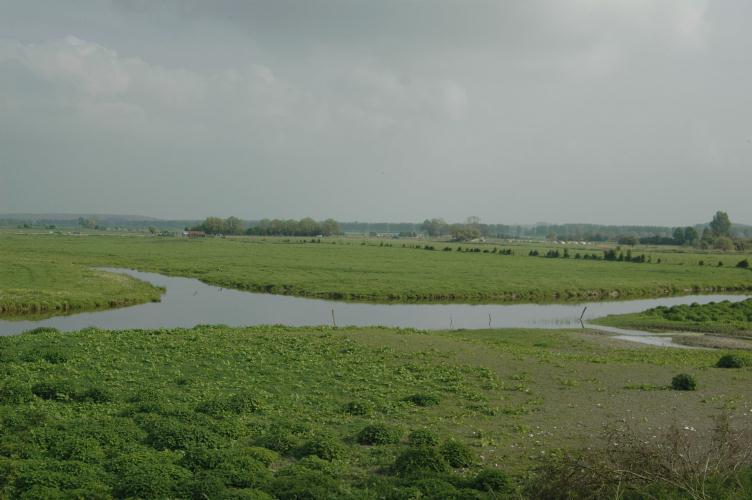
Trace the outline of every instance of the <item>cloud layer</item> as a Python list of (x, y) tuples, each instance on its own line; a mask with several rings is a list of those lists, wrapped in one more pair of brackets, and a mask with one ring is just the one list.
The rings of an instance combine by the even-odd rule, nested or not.
[(749, 167), (752, 158), (751, 71), (745, 63), (752, 41), (742, 21), (745, 2), (594, 0), (507, 2), (255, 2), (86, 2), (40, 7), (1, 0), (0, 43), (0, 212), (59, 211), (131, 212), (173, 217), (235, 214), (246, 218), (315, 216), (352, 220), (418, 220), (432, 215), (455, 219), (478, 214), (486, 221), (533, 222), (537, 220), (683, 224), (702, 220), (718, 208), (742, 220), (752, 209), (744, 184), (752, 180)]

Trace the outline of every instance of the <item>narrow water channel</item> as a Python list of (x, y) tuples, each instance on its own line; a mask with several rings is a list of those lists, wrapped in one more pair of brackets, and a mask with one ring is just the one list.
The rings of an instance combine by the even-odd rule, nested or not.
[[(581, 328), (580, 317), (586, 306), (584, 322), (604, 315), (637, 312), (660, 305), (673, 305), (727, 300), (738, 301), (747, 298), (742, 295), (706, 295), (671, 297), (653, 299), (575, 304), (513, 304), (509, 305), (431, 304), (371, 304), (342, 302), (238, 291), (205, 284), (196, 279), (175, 277), (126, 269), (105, 268), (106, 271), (125, 274), (167, 289), (160, 302), (143, 304), (124, 308), (53, 317), (40, 320), (0, 320), (0, 335), (14, 335), (38, 327), (54, 327), (61, 331), (73, 331), (88, 327), (96, 327), (115, 330), (190, 327), (200, 324), (225, 324), (231, 326), (244, 326), (266, 324), (281, 324), (293, 326), (330, 325), (335, 321), (337, 325), (407, 327), (423, 329), (542, 328)], [(655, 338), (654, 343), (667, 346), (667, 340)]]

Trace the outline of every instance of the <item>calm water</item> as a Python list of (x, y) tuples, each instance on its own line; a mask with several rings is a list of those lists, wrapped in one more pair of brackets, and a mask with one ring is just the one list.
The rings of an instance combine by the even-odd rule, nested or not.
[(264, 324), (282, 324), (294, 326), (317, 325), (332, 325), (332, 309), (338, 325), (412, 327), (422, 329), (481, 329), (490, 327), (549, 328), (580, 327), (579, 317), (586, 305), (585, 321), (610, 314), (637, 312), (660, 305), (672, 305), (726, 300), (739, 301), (747, 297), (740, 295), (709, 295), (674, 297), (645, 300), (557, 305), (516, 304), (512, 305), (423, 304), (392, 305), (349, 303), (237, 291), (204, 284), (195, 279), (163, 276), (159, 274), (108, 268), (107, 271), (123, 273), (165, 288), (166, 292), (159, 303), (151, 303), (118, 309), (56, 317), (35, 321), (0, 321), (0, 335), (13, 335), (37, 327), (48, 326), (64, 331), (72, 331), (92, 326), (107, 329), (139, 329), (169, 327), (192, 327), (198, 324), (213, 324), (220, 323), (232, 326), (242, 326)]

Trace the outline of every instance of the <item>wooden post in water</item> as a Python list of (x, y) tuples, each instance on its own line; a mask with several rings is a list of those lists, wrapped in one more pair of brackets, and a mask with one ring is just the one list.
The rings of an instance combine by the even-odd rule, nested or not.
[(582, 322), (582, 320), (587, 309), (587, 306), (585, 306), (580, 317), (580, 321)]
[(491, 328), (492, 318), (491, 319), (491, 314), (490, 312), (488, 316), (489, 318), (489, 328)]
[(453, 320), (451, 315), (450, 318), (450, 330), (453, 329)]
[(332, 317), (333, 325), (336, 329), (337, 326), (336, 323), (335, 313), (333, 308), (332, 307), (331, 313)]

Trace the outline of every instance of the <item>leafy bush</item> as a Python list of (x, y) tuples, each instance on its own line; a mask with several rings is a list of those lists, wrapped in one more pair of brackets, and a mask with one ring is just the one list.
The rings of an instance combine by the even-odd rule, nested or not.
[(434, 446), (438, 445), (439, 440), (437, 434), (427, 429), (421, 429), (411, 432), (408, 436), (408, 444), (413, 447), (420, 446)]
[(391, 426), (381, 423), (365, 426), (357, 435), (357, 442), (364, 445), (382, 445), (398, 443), (401, 438), (403, 433), (402, 429), (394, 426)]
[(313, 455), (325, 460), (332, 460), (340, 458), (345, 455), (345, 448), (335, 438), (328, 436), (320, 436), (305, 443), (299, 450), (299, 456), (308, 456)]
[(501, 471), (497, 469), (484, 469), (477, 474), (473, 481), (473, 487), (479, 490), (491, 493), (507, 493), (511, 491), (512, 487), (508, 477)]
[(737, 269), (738, 268), (746, 269), (750, 268), (750, 264), (748, 260), (749, 259), (744, 259), (740, 261), (736, 264)]
[(696, 388), (696, 383), (695, 378), (688, 374), (680, 374), (673, 377), (671, 385), (672, 389), (680, 391), (694, 391)]
[(142, 421), (142, 426), (147, 433), (146, 443), (158, 450), (183, 450), (195, 447), (204, 447), (208, 448), (219, 447), (222, 440), (218, 435), (204, 426), (200, 425), (185, 423), (173, 417), (165, 417), (154, 415), (150, 415)]
[(114, 397), (108, 390), (96, 387), (92, 387), (73, 394), (72, 399), (79, 402), (101, 403), (105, 403), (114, 401)]
[(357, 416), (364, 416), (370, 414), (370, 405), (363, 402), (355, 401), (351, 401), (344, 405), (343, 410), (346, 413)]
[(42, 399), (49, 400), (69, 400), (74, 393), (72, 385), (66, 381), (58, 380), (60, 381), (50, 381), (37, 383), (32, 386), (31, 391), (34, 395)]
[(190, 472), (174, 463), (175, 455), (169, 452), (159, 452), (142, 450), (121, 455), (112, 463), (112, 471), (115, 477), (114, 495), (118, 497), (159, 498), (177, 497), (182, 496), (179, 489), (183, 485), (189, 484), (191, 476)]
[(721, 357), (716, 364), (716, 367), (721, 368), (740, 368), (744, 366), (745, 362), (740, 356), (732, 354), (728, 354)]
[(23, 332), (23, 335), (48, 334), (55, 334), (60, 333), (58, 329), (51, 327), (38, 327), (33, 329)]
[(475, 462), (475, 458), (471, 450), (467, 446), (460, 442), (455, 440), (449, 440), (442, 445), (440, 449), (441, 454), (449, 465), (454, 468), (467, 467), (471, 466)]
[(233, 414), (254, 413), (260, 410), (261, 406), (257, 399), (250, 394), (242, 393), (244, 394), (235, 394), (229, 397), (221, 398), (216, 398), (205, 401), (197, 406), (196, 411), (217, 417), (230, 413)]
[(405, 401), (409, 402), (417, 406), (424, 407), (433, 406), (438, 405), (440, 401), (438, 397), (432, 394), (419, 393), (408, 396)]
[(268, 489), (277, 498), (281, 500), (325, 500), (340, 497), (339, 483), (329, 475), (320, 471), (311, 470), (306, 468), (293, 466), (279, 472)]
[(408, 477), (422, 476), (440, 473), (444, 473), (448, 471), (448, 465), (444, 457), (436, 448), (430, 447), (416, 447), (408, 449), (399, 455), (392, 466), (393, 471), (397, 476)]
[(27, 385), (23, 383), (12, 381), (8, 381), (0, 386), (0, 403), (11, 404), (18, 404), (26, 402), (32, 399), (33, 396), (31, 388)]
[(277, 452), (283, 455), (287, 455), (296, 448), (300, 446), (301, 440), (299, 436), (291, 430), (280, 426), (274, 426), (259, 439), (258, 444), (266, 448)]

